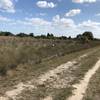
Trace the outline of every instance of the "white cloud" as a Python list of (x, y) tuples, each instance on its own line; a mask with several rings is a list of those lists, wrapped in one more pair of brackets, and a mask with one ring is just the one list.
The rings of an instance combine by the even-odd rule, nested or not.
[(94, 16), (100, 16), (100, 13), (98, 13)]
[(85, 21), (78, 25), (80, 27), (86, 28), (95, 29), (100, 28), (100, 22), (97, 22), (89, 20), (87, 21)]
[(0, 15), (0, 21), (5, 22), (7, 22), (11, 20), (6, 17)]
[[(31, 26), (29, 25), (33, 26), (42, 27), (40, 26), (45, 27), (45, 26), (50, 27), (55, 27), (64, 28), (68, 28), (72, 27), (70, 28), (75, 27), (75, 24), (73, 20), (71, 19), (66, 18), (62, 18), (58, 15), (57, 15), (53, 17), (51, 21), (48, 21), (41, 18), (37, 18), (39, 17), (35, 18), (34, 17), (32, 18), (25, 18), (24, 20), (20, 20), (14, 21), (18, 24), (21, 24)], [(48, 30), (49, 30), (49, 29), (48, 28)]]
[(14, 5), (12, 0), (0, 0), (0, 10), (2, 11), (11, 12), (9, 13), (14, 13), (15, 12)]
[(46, 16), (48, 14), (46, 13), (37, 13), (36, 16)]
[(56, 23), (60, 21), (60, 15), (57, 15), (53, 17), (53, 21)]
[(53, 21), (52, 24), (59, 27), (64, 27), (68, 28), (71, 27), (75, 27), (74, 21), (71, 19), (65, 18), (61, 18), (59, 17), (61, 16), (57, 15), (53, 17)]
[(81, 13), (81, 10), (79, 9), (73, 9), (71, 10), (67, 13), (64, 15), (67, 17), (71, 17)]
[(9, 19), (6, 17), (0, 16), (0, 21), (5, 22), (9, 22), (6, 24), (18, 25), (18, 26), (22, 25), (25, 26), (23, 25), (28, 26), (38, 26), (36, 27), (43, 26), (50, 26), (51, 24), (52, 23), (41, 18), (25, 18), (22, 20)]
[(97, 1), (95, 0), (72, 0), (72, 2), (79, 3), (95, 3)]
[[(100, 33), (99, 35), (100, 31), (100, 22), (93, 21), (91, 20), (86, 20), (88, 21), (84, 21), (77, 25), (77, 29), (79, 29), (81, 34), (82, 32), (86, 31), (90, 31), (93, 32), (94, 36), (98, 38), (99, 36), (100, 38)], [(79, 32), (78, 31), (78, 33), (79, 33)]]
[(39, 13), (40, 16), (44, 16), (48, 14), (45, 13)]
[(39, 1), (36, 3), (38, 7), (43, 8), (52, 8), (57, 7), (55, 6), (57, 5), (52, 2), (43, 1)]
[(45, 20), (41, 18), (26, 18), (24, 19), (32, 24), (32, 25), (37, 26), (50, 25), (51, 23), (50, 22)]
[(22, 20), (16, 20), (13, 22), (10, 23), (15, 23), (15, 25), (20, 25), (20, 24), (24, 26), (28, 25), (27, 26), (33, 25), (32, 24), (32, 23), (28, 21)]

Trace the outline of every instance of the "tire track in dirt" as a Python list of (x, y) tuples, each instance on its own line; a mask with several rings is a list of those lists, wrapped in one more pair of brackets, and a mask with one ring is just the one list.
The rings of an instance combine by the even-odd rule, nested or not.
[[(77, 58), (77, 62), (75, 63), (79, 62), (84, 58), (85, 58), (94, 53), (95, 55), (95, 52), (99, 51), (99, 48), (98, 50), (94, 50), (85, 54), (84, 54), (81, 56)], [(53, 99), (52, 95), (48, 95), (48, 96), (41, 100), (50, 100), (48, 99), (52, 100), (53, 100)], [(69, 83), (67, 84), (67, 82), (64, 82), (68, 85), (69, 85)], [(74, 69), (75, 67), (76, 65), (74, 65)], [(78, 99), (74, 99), (72, 100), (76, 100)], [(71, 76), (72, 77), (70, 74), (69, 78)], [(74, 59), (74, 61), (75, 61), (75, 60)], [(79, 64), (80, 66), (80, 63)], [(77, 67), (78, 67), (79, 66), (77, 66)], [(74, 78), (74, 77), (73, 76), (73, 78)], [(61, 82), (61, 79), (60, 80)], [(63, 84), (62, 83), (62, 85), (63, 85)], [(62, 87), (61, 86), (61, 88), (62, 88)], [(64, 87), (63, 86), (63, 88), (64, 88)]]
[[(2, 96), (1, 95), (0, 100), (10, 100), (8, 99), (16, 100), (18, 95), (19, 95), (25, 90), (30, 90), (38, 88), (37, 87), (37, 85), (45, 84), (46, 81), (51, 80), (58, 77), (58, 74), (62, 73), (64, 71), (69, 69), (67, 68), (74, 66), (75, 64), (80, 62), (80, 60), (88, 56), (90, 53), (85, 53), (87, 54), (84, 54), (76, 59), (73, 60), (61, 65), (54, 69), (49, 71), (42, 75), (38, 77), (37, 81), (35, 82), (38, 84), (34, 85), (33, 83), (33, 79), (25, 83), (22, 83), (22, 82), (15, 86), (13, 87), (16, 88), (5, 92), (4, 96)], [(51, 98), (50, 96), (50, 100), (53, 100)], [(43, 100), (47, 100), (49, 99), (45, 99)]]
[(84, 80), (81, 80), (79, 84), (76, 84), (72, 86), (76, 89), (74, 90), (73, 91), (73, 95), (66, 100), (82, 100), (83, 97), (85, 93), (88, 86), (88, 84), (91, 78), (96, 72), (100, 67), (100, 59), (99, 59), (93, 68), (88, 71), (85, 75), (83, 79)]

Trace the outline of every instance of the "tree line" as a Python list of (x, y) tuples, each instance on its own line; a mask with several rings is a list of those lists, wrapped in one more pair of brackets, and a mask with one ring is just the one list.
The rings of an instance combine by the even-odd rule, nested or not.
[(61, 36), (57, 37), (55, 36), (51, 33), (47, 33), (47, 35), (39, 35), (35, 36), (34, 33), (28, 33), (30, 34), (22, 33), (14, 34), (10, 32), (5, 32), (1, 31), (0, 34), (0, 36), (10, 36), (23, 37), (32, 37), (40, 39), (59, 39), (64, 40), (69, 39), (76, 39), (80, 41), (80, 40), (83, 41), (87, 41), (87, 42), (91, 40), (94, 40), (94, 37), (92, 32), (87, 31), (82, 34), (78, 34), (75, 38), (72, 38), (70, 35), (69, 37), (65, 36)]

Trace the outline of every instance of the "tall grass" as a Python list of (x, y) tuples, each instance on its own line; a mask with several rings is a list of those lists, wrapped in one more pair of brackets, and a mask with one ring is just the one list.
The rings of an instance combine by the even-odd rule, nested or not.
[(48, 59), (53, 58), (51, 57), (57, 56), (59, 57), (64, 55), (67, 54), (78, 51), (91, 47), (95, 46), (99, 44), (99, 42), (93, 42), (89, 44), (83, 44), (78, 42), (74, 40), (60, 40), (44, 39), (38, 39), (30, 38), (26, 37), (28, 38), (5, 37), (0, 37), (0, 75), (6, 75), (7, 71), (11, 69), (14, 69), (21, 64), (35, 64), (40, 63), (45, 60)]

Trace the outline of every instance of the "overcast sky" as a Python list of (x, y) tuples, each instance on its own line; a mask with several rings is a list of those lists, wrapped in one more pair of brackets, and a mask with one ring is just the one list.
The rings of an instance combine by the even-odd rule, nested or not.
[(100, 39), (100, 0), (0, 0), (0, 30), (3, 31), (9, 31), (15, 33), (23, 32), (28, 33), (32, 32), (36, 34), (41, 34), (52, 33), (55, 35), (63, 35), (70, 36), (68, 35), (74, 36), (85, 31), (91, 31), (94, 33), (95, 37), (99, 37)]

